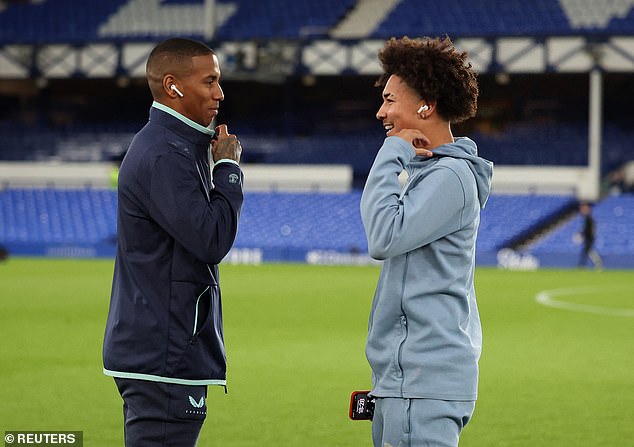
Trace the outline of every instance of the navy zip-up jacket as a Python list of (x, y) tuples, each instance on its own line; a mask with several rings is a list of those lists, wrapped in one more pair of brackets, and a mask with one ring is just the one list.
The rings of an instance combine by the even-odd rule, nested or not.
[(213, 169), (213, 183), (209, 165), (209, 145), (213, 131), (199, 125), (164, 105), (154, 102), (149, 121), (132, 141), (120, 168), (118, 186), (117, 251), (113, 279), (110, 306), (103, 346), (104, 373), (109, 376), (190, 385), (226, 384), (226, 360), (223, 334), (221, 300), (217, 265), (229, 251), (235, 239), (243, 199), (242, 186), (243, 175), (238, 165), (230, 160), (217, 162)]

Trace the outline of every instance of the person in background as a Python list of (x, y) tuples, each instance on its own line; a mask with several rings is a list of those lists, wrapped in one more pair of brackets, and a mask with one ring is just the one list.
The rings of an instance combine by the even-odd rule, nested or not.
[[(475, 116), (478, 93), (477, 76), (467, 61), (467, 54), (456, 50), (448, 37), (412, 39), (405, 37), (388, 41), (378, 55), (384, 72), (376, 83), (382, 90), (383, 101), (376, 115), (386, 131), (386, 137), (375, 159), (363, 191), (360, 207), (370, 255), (383, 262), (370, 313), (366, 353), (372, 371), (373, 387), (370, 394), (376, 399), (371, 432), (374, 446), (457, 446), (461, 431), (471, 418), (477, 397), (478, 363), (481, 351), (481, 328), (474, 286), (475, 246), (481, 210), (489, 197), (493, 164), (478, 156), (475, 142), (466, 137), (454, 138), (451, 125)], [(409, 177), (403, 187), (398, 180), (403, 170)]]
[(580, 234), (583, 247), (580, 255), (579, 264), (579, 268), (585, 268), (589, 258), (596, 270), (602, 270), (602, 262), (601, 258), (594, 248), (596, 236), (596, 223), (592, 215), (592, 209), (589, 203), (581, 203), (579, 209), (581, 215), (583, 219), (583, 225)]
[[(104, 374), (113, 377), (123, 400), (125, 446), (195, 446), (206, 415), (207, 385), (226, 386), (226, 364), (218, 264), (229, 251), (235, 239), (243, 200), (243, 175), (239, 165), (242, 148), (236, 136), (228, 133), (226, 124), (210, 129), (225, 95), (219, 84), (221, 75), (217, 57), (211, 49), (197, 41), (175, 38), (159, 43), (149, 55), (146, 68), (148, 84), (154, 99), (148, 122), (134, 137), (121, 164), (118, 181), (117, 246), (110, 302), (103, 347)], [(213, 164), (210, 168), (210, 147)]]

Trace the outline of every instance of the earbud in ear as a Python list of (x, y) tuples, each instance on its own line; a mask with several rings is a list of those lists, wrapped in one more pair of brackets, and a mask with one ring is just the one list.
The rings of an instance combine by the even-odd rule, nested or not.
[(184, 96), (182, 92), (173, 84), (170, 87), (171, 90), (176, 92), (181, 98)]
[(427, 105), (422, 105), (417, 111), (416, 113), (419, 114), (425, 111), (429, 110), (429, 106)]

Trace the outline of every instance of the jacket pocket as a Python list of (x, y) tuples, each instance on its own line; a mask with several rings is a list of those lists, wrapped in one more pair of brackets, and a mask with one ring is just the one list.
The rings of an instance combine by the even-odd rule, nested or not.
[[(178, 305), (187, 306), (182, 312), (188, 315), (186, 319), (178, 318), (182, 323), (183, 328), (174, 332), (170, 331), (170, 344), (171, 348), (169, 366), (173, 374), (177, 377), (193, 379), (206, 379), (225, 380), (226, 360), (222, 321), (222, 308), (219, 287), (215, 284), (179, 283), (183, 293)], [(172, 315), (174, 319), (179, 317)]]
[[(177, 371), (181, 371), (184, 358), (192, 355), (197, 358), (199, 354), (192, 353), (192, 345), (200, 345), (200, 339), (209, 338), (209, 334), (213, 333), (212, 324), (213, 302), (215, 289), (213, 285), (181, 281), (173, 281), (171, 287), (171, 297), (169, 309), (168, 332), (168, 347), (166, 364), (167, 374), (173, 374)], [(191, 362), (197, 362), (198, 358)]]
[(175, 341), (175, 338), (183, 342), (187, 342), (200, 331), (209, 319), (211, 297), (210, 296), (211, 285), (205, 284), (181, 281), (173, 281), (171, 285), (171, 293), (169, 309), (170, 340)]
[(205, 325), (208, 321), (210, 317), (211, 302), (210, 293), (210, 286), (206, 286), (206, 287), (198, 296), (195, 303), (194, 317), (193, 326), (191, 334), (193, 338), (198, 335), (202, 330)]

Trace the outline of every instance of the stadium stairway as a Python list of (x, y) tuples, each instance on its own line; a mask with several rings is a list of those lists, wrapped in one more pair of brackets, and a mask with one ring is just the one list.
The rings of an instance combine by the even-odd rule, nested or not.
[[(634, 194), (623, 194), (619, 195), (608, 196), (594, 205), (592, 213), (596, 223), (596, 237), (595, 248), (601, 257), (604, 265), (613, 268), (632, 268), (634, 264)], [(577, 212), (561, 226), (537, 240), (525, 249), (529, 253), (537, 258), (541, 266), (555, 266), (574, 267), (578, 265), (582, 248), (582, 239), (580, 235), (583, 224), (583, 217)]]

